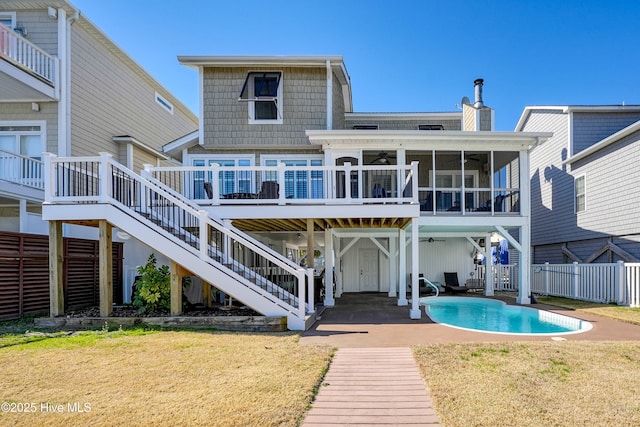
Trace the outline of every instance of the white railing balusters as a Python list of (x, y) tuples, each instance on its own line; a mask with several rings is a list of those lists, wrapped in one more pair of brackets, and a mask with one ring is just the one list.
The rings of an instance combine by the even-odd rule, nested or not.
[(26, 39), (20, 36), (4, 25), (0, 23), (0, 56), (10, 59), (14, 63), (27, 69), (49, 82), (54, 83), (57, 58), (47, 53)]
[[(145, 221), (150, 220), (160, 233), (175, 241), (194, 255), (210, 263), (216, 263), (248, 286), (257, 286), (266, 298), (279, 300), (275, 304), (288, 310), (292, 314), (304, 320), (308, 308), (305, 300), (307, 272), (296, 264), (233, 227), (209, 215), (192, 202), (151, 178), (147, 180), (114, 161), (110, 154), (102, 153), (100, 157), (84, 158), (58, 158), (51, 154), (45, 156), (45, 166), (53, 187), (45, 193), (45, 203), (52, 204), (108, 203), (128, 211), (133, 216)], [(260, 266), (265, 266), (275, 274), (271, 276), (260, 276)], [(234, 257), (233, 250), (241, 247), (240, 257)], [(250, 259), (255, 265), (244, 265), (244, 259)], [(287, 289), (280, 287), (286, 282)], [(313, 292), (313, 282), (309, 289)], [(281, 280), (279, 284), (272, 280)], [(309, 312), (314, 309), (309, 305)]]
[(43, 190), (44, 188), (44, 162), (33, 158), (8, 151), (0, 149), (0, 180), (3, 180), (30, 187)]

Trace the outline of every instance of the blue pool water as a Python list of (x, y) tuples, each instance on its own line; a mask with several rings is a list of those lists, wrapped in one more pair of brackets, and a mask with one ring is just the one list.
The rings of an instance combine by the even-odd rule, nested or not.
[(420, 298), (420, 304), (425, 306), (425, 313), (435, 322), (454, 327), (484, 332), (510, 334), (556, 335), (583, 332), (591, 329), (592, 325), (588, 322), (555, 313), (522, 306), (511, 306), (501, 301), (483, 298), (439, 296)]

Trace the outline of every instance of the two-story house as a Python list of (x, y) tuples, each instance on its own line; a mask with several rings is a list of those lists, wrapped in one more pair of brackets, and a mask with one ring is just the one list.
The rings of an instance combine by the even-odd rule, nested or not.
[[(101, 152), (111, 153), (119, 162), (134, 170), (141, 170), (144, 163), (157, 166), (174, 164), (160, 149), (162, 145), (195, 131), (198, 125), (197, 117), (112, 41), (71, 3), (65, 0), (30, 1), (4, 0), (0, 3), (0, 231), (45, 234), (49, 232), (47, 222), (42, 220), (42, 203), (44, 199), (43, 151), (60, 156), (94, 156)], [(124, 252), (126, 275), (133, 277), (136, 265), (143, 264), (150, 250), (132, 239), (125, 244)], [(93, 229), (68, 225), (64, 227), (64, 236), (98, 238)]]
[(581, 263), (602, 262), (609, 263), (619, 261), (636, 262), (640, 261), (640, 228), (637, 220), (640, 216), (640, 174), (636, 173), (640, 140), (640, 105), (599, 106), (569, 106), (532, 106), (525, 109), (516, 127), (516, 131), (533, 132), (544, 131), (553, 132), (553, 138), (531, 153), (532, 235), (533, 262), (538, 263), (548, 262), (553, 263), (576, 262)]
[[(337, 305), (343, 292), (384, 292), (403, 306), (410, 305), (410, 318), (420, 318), (419, 293), (409, 291), (420, 287), (420, 275), (433, 284), (444, 283), (444, 272), (456, 272), (462, 284), (476, 272), (478, 255), (491, 259), (492, 242), (496, 237), (508, 240), (517, 269), (518, 302), (529, 303), (530, 224), (529, 153), (551, 135), (543, 132), (494, 132), (492, 109), (484, 105), (481, 79), (474, 81), (475, 101), (464, 98), (459, 111), (436, 113), (353, 113), (350, 78), (341, 56), (179, 56), (180, 63), (199, 70), (200, 120), (198, 131), (165, 145), (162, 151), (183, 162), (178, 168), (147, 165), (141, 176), (131, 176), (105, 158), (94, 160), (96, 172), (68, 158), (64, 164), (51, 160), (53, 186), (47, 195), (46, 218), (52, 221), (107, 220), (106, 230), (114, 226), (145, 242), (154, 241), (154, 248), (194, 275), (259, 312), (287, 317), (289, 329), (305, 329), (314, 318), (313, 272), (324, 270), (324, 305)], [(83, 172), (84, 192), (60, 183), (60, 174), (70, 170)], [(495, 276), (487, 273), (481, 280), (486, 295), (493, 295)], [(174, 285), (174, 312), (180, 312), (178, 286)]]

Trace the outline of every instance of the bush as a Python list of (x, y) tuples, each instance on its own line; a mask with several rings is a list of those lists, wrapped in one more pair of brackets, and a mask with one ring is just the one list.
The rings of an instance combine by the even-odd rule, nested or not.
[(140, 314), (160, 309), (170, 309), (170, 274), (169, 267), (165, 265), (158, 268), (156, 264), (157, 261), (154, 254), (150, 254), (148, 261), (144, 266), (138, 267), (137, 272), (140, 276), (139, 280), (135, 283), (136, 289), (133, 304), (137, 307)]

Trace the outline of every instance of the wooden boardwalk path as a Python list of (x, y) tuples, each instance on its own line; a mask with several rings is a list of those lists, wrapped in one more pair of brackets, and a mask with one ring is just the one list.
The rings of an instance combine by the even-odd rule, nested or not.
[(363, 425), (440, 426), (440, 420), (432, 407), (432, 403), (419, 372), (410, 348), (340, 348), (336, 353), (313, 404), (302, 425), (304, 427)]

